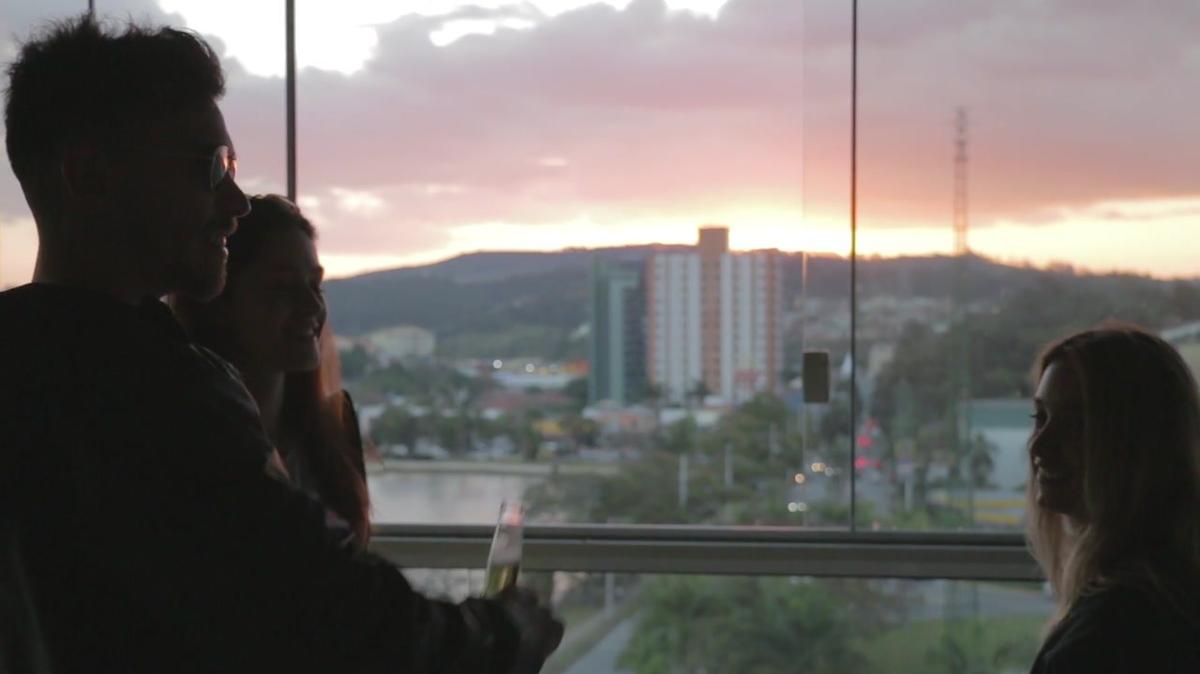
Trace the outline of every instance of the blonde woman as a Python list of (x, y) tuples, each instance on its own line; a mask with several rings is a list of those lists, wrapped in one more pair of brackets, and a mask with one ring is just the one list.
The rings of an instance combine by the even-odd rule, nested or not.
[(1195, 380), (1179, 354), (1162, 339), (1133, 326), (1107, 325), (1052, 343), (1038, 360), (1034, 431), (1029, 442), (1031, 477), (1028, 489), (1029, 542), (1060, 603), (1031, 671), (1035, 674), (1156, 672), (1160, 674), (1200, 672), (1200, 407)]

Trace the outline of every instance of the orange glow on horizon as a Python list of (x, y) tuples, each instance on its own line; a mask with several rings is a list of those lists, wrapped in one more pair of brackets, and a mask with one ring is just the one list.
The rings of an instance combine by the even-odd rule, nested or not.
[[(846, 220), (790, 210), (748, 207), (715, 212), (707, 216), (687, 212), (659, 219), (601, 222), (585, 217), (562, 223), (528, 225), (506, 222), (480, 222), (450, 227), (442, 245), (422, 250), (366, 254), (342, 250), (327, 241), (320, 255), (331, 279), (398, 267), (430, 264), (466, 253), (481, 251), (554, 251), (570, 248), (595, 248), (657, 244), (694, 245), (699, 225), (718, 224), (730, 227), (731, 249), (744, 250), (773, 248), (788, 252), (849, 255), (850, 235)], [(1067, 263), (1082, 271), (1101, 273), (1117, 271), (1145, 274), (1160, 278), (1200, 278), (1200, 260), (1194, 255), (1200, 246), (1200, 197), (1183, 199), (1100, 202), (1084, 208), (1063, 209), (1054, 223), (1034, 224), (1005, 220), (971, 229), (970, 250), (999, 262), (1040, 266)], [(953, 246), (950, 226), (881, 226), (876, 222), (860, 225), (857, 249), (861, 257), (887, 257), (949, 254)], [(29, 281), (36, 253), (36, 233), (30, 217), (0, 222), (0, 288)]]
[[(1031, 224), (1005, 220), (972, 229), (969, 242), (972, 252), (1008, 264), (1027, 264), (1040, 267), (1063, 264), (1094, 273), (1122, 272), (1145, 274), (1160, 278), (1200, 278), (1200, 262), (1193, 252), (1200, 249), (1200, 221), (1200, 198), (1101, 202), (1085, 208), (1063, 210), (1058, 221), (1045, 224)], [(683, 216), (667, 219), (598, 224), (586, 218), (550, 225), (525, 225), (503, 222), (474, 223), (453, 228), (445, 246), (404, 256), (350, 256), (323, 254), (333, 278), (403, 265), (431, 264), (463, 253), (482, 251), (555, 251), (570, 248), (595, 248), (656, 244), (695, 244), (698, 226), (712, 224), (730, 226), (730, 243), (733, 250), (770, 249), (847, 256), (851, 250), (848, 221), (790, 211), (750, 208), (721, 212), (715, 217)], [(892, 257), (951, 254), (954, 240), (950, 226), (884, 226), (861, 223), (856, 247), (859, 257)]]

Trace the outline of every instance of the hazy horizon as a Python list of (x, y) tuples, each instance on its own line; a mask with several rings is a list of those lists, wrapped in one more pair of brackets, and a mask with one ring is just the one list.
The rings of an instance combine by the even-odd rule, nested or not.
[[(463, 257), (492, 254), (548, 254), (590, 252), (628, 248), (671, 247), (682, 247), (691, 246), (695, 243), (640, 242), (607, 246), (586, 247), (574, 246), (556, 249), (508, 249), (502, 248), (466, 250), (427, 262), (419, 262), (375, 269), (365, 269), (345, 275), (326, 275), (328, 281), (342, 280), (376, 273), (436, 266)], [(1159, 276), (1152, 274), (1119, 269), (1095, 269), (1085, 267), (1067, 260), (1052, 260), (1044, 264), (1037, 264), (1027, 260), (1006, 260), (981, 254), (976, 251), (969, 251), (969, 255), (996, 264), (1017, 268), (1026, 268), (1044, 271), (1067, 270), (1081, 276), (1132, 275), (1146, 277), (1162, 281), (1184, 280), (1200, 282), (1200, 271), (1190, 276)], [(953, 253), (938, 252), (895, 255), (859, 254), (857, 259), (862, 262), (931, 259), (948, 259), (954, 257)], [(775, 250), (784, 255), (795, 256), (806, 252), (812, 256), (826, 259), (833, 258), (844, 261), (849, 261), (849, 255), (832, 252), (753, 248), (731, 248), (730, 253), (736, 253)]]

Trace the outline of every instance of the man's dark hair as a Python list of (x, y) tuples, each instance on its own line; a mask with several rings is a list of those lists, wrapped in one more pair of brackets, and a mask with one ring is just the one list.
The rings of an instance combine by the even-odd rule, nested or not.
[(217, 56), (206, 42), (193, 33), (164, 27), (148, 27), (129, 23), (120, 32), (107, 29), (87, 14), (77, 18), (55, 22), (23, 44), (18, 57), (8, 68), (10, 79), (5, 102), (6, 145), (13, 171), (29, 193), (28, 177), (52, 164), (63, 148), (82, 142), (116, 150), (139, 129), (185, 110), (197, 108), (220, 98), (224, 92), (224, 76)]

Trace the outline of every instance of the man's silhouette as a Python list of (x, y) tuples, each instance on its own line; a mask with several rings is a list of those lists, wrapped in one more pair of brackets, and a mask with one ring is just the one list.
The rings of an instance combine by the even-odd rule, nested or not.
[(55, 672), (496, 672), (535, 669), (561, 638), (561, 627), (525, 593), (455, 605), (423, 599), (388, 563), (341, 546), (326, 530), (323, 507), (269, 476), (264, 466), (271, 450), (251, 398), (229, 365), (188, 341), (158, 297), (170, 292), (210, 298), (224, 286), (226, 239), (249, 204), (235, 182), (236, 152), (216, 103), (225, 88), (218, 59), (204, 42), (188, 32), (132, 26), (112, 34), (87, 17), (59, 24), (26, 44), (11, 67), (5, 112), (8, 154), (38, 226), (39, 248), (33, 283), (0, 294), (0, 511), (28, 583)]

